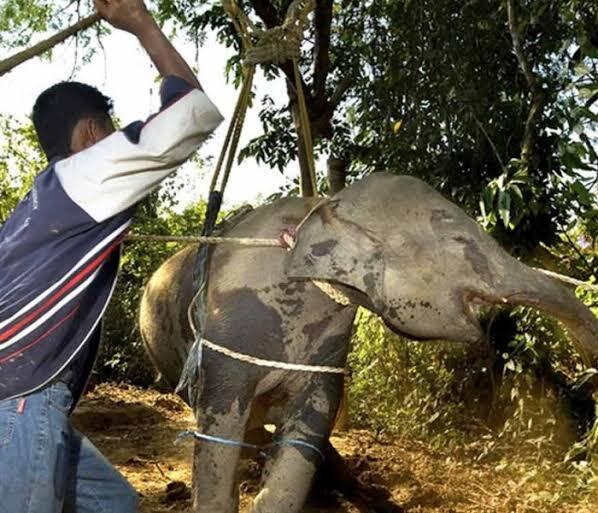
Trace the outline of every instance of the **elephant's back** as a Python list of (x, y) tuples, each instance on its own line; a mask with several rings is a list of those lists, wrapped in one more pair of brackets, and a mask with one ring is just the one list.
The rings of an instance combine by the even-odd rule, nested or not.
[[(238, 246), (231, 244), (213, 246), (210, 263), (210, 278), (222, 291), (244, 287), (257, 290), (287, 280), (284, 276), (284, 263), (287, 253), (283, 248), (269, 247)], [(240, 222), (225, 231), (222, 235), (232, 237), (277, 239), (283, 230), (295, 229), (315, 205), (320, 201), (316, 198), (285, 198), (261, 207), (242, 218)]]

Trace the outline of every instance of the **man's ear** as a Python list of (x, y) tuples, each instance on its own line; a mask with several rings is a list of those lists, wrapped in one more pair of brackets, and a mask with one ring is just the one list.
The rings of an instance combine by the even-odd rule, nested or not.
[(109, 135), (114, 131), (114, 127), (110, 118), (102, 119), (88, 117), (78, 121), (73, 130), (71, 136), (71, 150), (73, 154), (81, 151), (95, 144)]

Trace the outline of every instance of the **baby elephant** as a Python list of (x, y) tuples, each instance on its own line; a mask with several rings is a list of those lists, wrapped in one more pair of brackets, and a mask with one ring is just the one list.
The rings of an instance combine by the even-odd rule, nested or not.
[[(356, 307), (363, 306), (380, 315), (393, 331), (417, 340), (440, 339), (476, 343), (483, 335), (476, 313), (481, 304), (530, 305), (564, 322), (586, 361), (596, 361), (598, 324), (594, 315), (561, 284), (511, 257), (460, 209), (418, 179), (376, 172), (327, 200), (289, 198), (255, 209), (223, 235), (235, 237), (277, 238), (283, 230), (298, 231), (293, 249), (242, 247), (228, 244), (211, 247), (204, 339), (236, 353), (263, 360), (342, 368), (345, 364)], [(270, 446), (261, 489), (252, 507), (252, 513), (299, 513), (323, 455), (330, 453), (329, 437), (342, 393), (342, 374), (278, 369), (244, 361), (204, 346), (202, 364), (203, 386), (195, 411), (200, 433), (240, 442), (270, 423), (276, 425), (275, 444)], [(140, 324), (146, 347), (156, 367), (173, 387), (177, 383), (193, 339), (186, 314), (193, 295), (192, 278), (197, 246), (186, 248), (163, 264), (148, 283), (141, 305)], [(239, 446), (197, 441), (194, 460), (193, 511), (205, 513), (232, 513), (238, 511), (237, 467), (241, 451)]]

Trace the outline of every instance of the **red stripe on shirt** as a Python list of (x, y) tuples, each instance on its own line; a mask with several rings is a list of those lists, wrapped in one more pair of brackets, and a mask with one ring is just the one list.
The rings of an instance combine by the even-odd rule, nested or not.
[(100, 266), (121, 243), (124, 236), (121, 236), (95, 259), (84, 268), (77, 274), (43, 304), (9, 329), (0, 334), (0, 342), (4, 342), (24, 327), (34, 320), (67, 293), (71, 290)]
[(36, 339), (24, 347), (15, 352), (0, 359), (0, 364), (4, 363), (12, 358), (19, 356), (23, 353), (37, 344), (47, 337), (55, 331), (74, 315), (79, 309), (79, 304), (74, 309), (69, 312), (65, 317), (55, 324), (45, 332)]

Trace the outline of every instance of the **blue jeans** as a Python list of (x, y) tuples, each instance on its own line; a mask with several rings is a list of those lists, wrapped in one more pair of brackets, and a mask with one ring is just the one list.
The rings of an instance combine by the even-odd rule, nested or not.
[(0, 513), (135, 513), (138, 509), (138, 496), (126, 480), (91, 443), (88, 439), (73, 428), (68, 415), (72, 404), (72, 397), (67, 385), (58, 382), (25, 397), (0, 401)]

